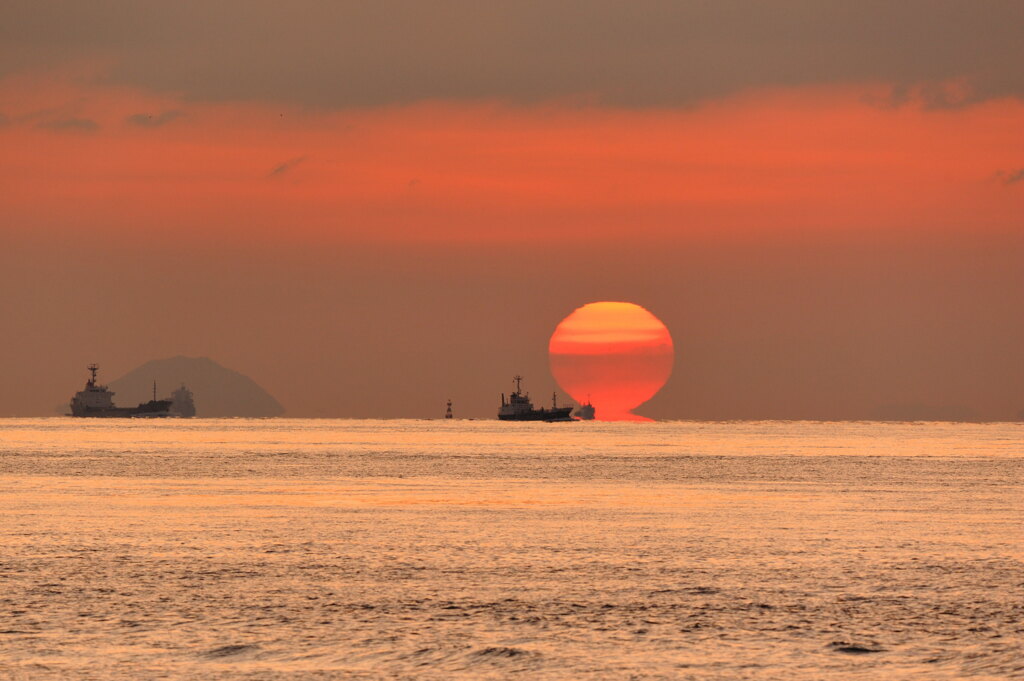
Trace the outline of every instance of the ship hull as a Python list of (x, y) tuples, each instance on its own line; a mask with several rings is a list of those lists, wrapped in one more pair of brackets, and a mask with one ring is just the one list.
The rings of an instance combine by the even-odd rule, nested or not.
[(589, 405), (581, 405), (576, 411), (574, 415), (578, 420), (595, 420), (595, 410), (593, 406)]
[(136, 407), (117, 407), (95, 408), (83, 406), (79, 404), (72, 404), (72, 416), (77, 417), (104, 418), (123, 418), (142, 417), (157, 418), (171, 415), (170, 410), (172, 404), (171, 400), (154, 400), (141, 404)]
[(553, 422), (572, 421), (571, 411), (572, 407), (534, 410), (515, 414), (498, 414), (499, 420), (508, 421), (538, 421)]

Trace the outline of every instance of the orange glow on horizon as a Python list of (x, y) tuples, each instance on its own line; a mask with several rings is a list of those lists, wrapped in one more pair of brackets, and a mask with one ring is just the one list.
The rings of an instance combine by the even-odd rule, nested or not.
[(549, 343), (549, 355), (552, 373), (561, 387), (580, 403), (590, 401), (594, 406), (598, 420), (623, 420), (640, 418), (630, 412), (654, 396), (664, 385), (670, 375), (674, 358), (674, 345), (668, 330), (660, 320), (644, 308), (631, 303), (604, 301), (584, 305), (565, 318), (556, 328)]

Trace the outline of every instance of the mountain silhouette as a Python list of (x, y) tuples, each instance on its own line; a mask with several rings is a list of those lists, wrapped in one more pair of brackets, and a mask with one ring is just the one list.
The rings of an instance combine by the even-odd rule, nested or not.
[(197, 417), (268, 417), (281, 415), (285, 410), (280, 403), (249, 377), (227, 368), (208, 358), (179, 357), (151, 360), (108, 384), (116, 394), (115, 402), (120, 405), (132, 405), (152, 399), (153, 381), (157, 382), (157, 396), (165, 399), (174, 390), (184, 384), (193, 392)]

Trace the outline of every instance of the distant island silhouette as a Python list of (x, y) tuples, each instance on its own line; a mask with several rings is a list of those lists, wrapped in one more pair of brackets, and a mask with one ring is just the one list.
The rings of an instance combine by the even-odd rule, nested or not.
[(209, 358), (176, 356), (172, 358), (151, 360), (108, 384), (115, 393), (118, 404), (132, 404), (152, 398), (153, 381), (157, 382), (158, 395), (165, 396), (184, 384), (193, 392), (197, 417), (270, 417), (282, 415), (285, 411), (283, 406), (252, 379), (236, 371), (226, 368)]

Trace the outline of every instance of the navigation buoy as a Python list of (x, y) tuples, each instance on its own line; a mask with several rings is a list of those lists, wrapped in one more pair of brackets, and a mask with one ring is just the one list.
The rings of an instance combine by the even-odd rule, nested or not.
[(447, 409), (445, 415), (445, 419), (453, 419), (452, 405), (452, 401), (449, 399), (447, 402)]

